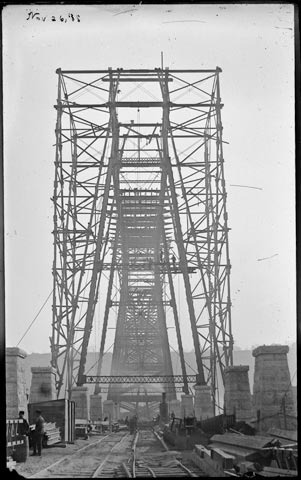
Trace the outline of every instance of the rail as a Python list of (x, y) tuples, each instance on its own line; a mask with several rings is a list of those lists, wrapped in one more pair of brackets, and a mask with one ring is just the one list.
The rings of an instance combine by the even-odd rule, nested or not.
[(118, 450), (120, 447), (120, 446), (124, 441), (124, 440), (128, 438), (129, 434), (128, 434), (124, 436), (115, 444), (110, 451), (106, 456), (99, 466), (98, 466), (92, 475), (92, 478), (96, 478), (99, 477), (102, 471), (104, 466), (108, 461), (114, 451)]
[(133, 478), (136, 478), (136, 448), (139, 436), (139, 430), (137, 430), (134, 439), (132, 449), (132, 469), (133, 475), (132, 473)]
[[(43, 476), (48, 476), (50, 472), (54, 470), (56, 468), (62, 463), (70, 461), (70, 457), (74, 456), (72, 455), (70, 456), (65, 456), (63, 457), (59, 460), (50, 465), (27, 478), (43, 478)], [(83, 447), (75, 452), (73, 455), (77, 457), (83, 452), (99, 444), (108, 438), (111, 435), (106, 435), (99, 440)]]
[[(195, 465), (190, 465), (184, 460), (175, 459), (172, 453), (168, 454), (168, 446), (166, 452), (162, 454), (162, 440), (152, 427), (147, 429), (138, 429), (134, 435), (128, 433), (120, 435), (120, 433), (108, 434), (97, 441), (89, 444), (70, 455), (62, 457), (60, 460), (50, 465), (31, 476), (28, 478), (71, 478), (75, 477), (96, 478), (110, 478), (108, 477), (130, 478), (147, 477), (151, 478), (172, 477), (170, 476), (183, 477), (187, 476), (191, 477), (204, 476), (200, 469), (195, 470)], [(151, 455), (145, 453), (144, 447), (145, 441), (152, 450)], [(101, 443), (101, 448), (97, 447)], [(156, 455), (160, 457), (158, 461)]]
[[(127, 478), (150, 477), (154, 478), (169, 477), (175, 476), (176, 477), (186, 477), (184, 476), (195, 477), (204, 476), (204, 472), (194, 465), (184, 465), (183, 462), (175, 458), (171, 462), (171, 458), (164, 456), (170, 450), (163, 440), (153, 428), (150, 429), (138, 430), (133, 441), (132, 464), (131, 473), (128, 468)], [(139, 456), (139, 443), (143, 445), (148, 435), (148, 431), (156, 440), (156, 443), (160, 442), (159, 452), (160, 460), (156, 463), (152, 457), (148, 457), (148, 455), (144, 455), (143, 449)], [(165, 451), (165, 454), (161, 458), (162, 452), (162, 445)]]

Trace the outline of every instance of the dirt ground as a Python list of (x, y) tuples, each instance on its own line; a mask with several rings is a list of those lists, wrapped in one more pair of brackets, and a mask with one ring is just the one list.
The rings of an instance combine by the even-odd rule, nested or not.
[(74, 444), (66, 444), (66, 448), (56, 447), (46, 448), (42, 450), (42, 456), (30, 456), (32, 452), (30, 449), (29, 455), (25, 463), (16, 463), (16, 472), (24, 478), (27, 478), (37, 473), (48, 466), (58, 461), (64, 457), (70, 455), (89, 444), (93, 443), (101, 439), (102, 435), (94, 435), (85, 440), (81, 439), (77, 439)]

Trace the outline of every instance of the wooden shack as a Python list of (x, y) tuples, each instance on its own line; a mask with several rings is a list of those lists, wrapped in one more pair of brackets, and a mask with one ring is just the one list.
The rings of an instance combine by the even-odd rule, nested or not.
[(30, 424), (35, 424), (35, 412), (37, 409), (41, 410), (43, 417), (47, 423), (55, 423), (60, 431), (61, 441), (68, 443), (74, 443), (75, 437), (75, 402), (65, 399), (60, 399), (58, 400), (53, 400), (34, 403), (30, 403), (28, 406), (28, 416)]

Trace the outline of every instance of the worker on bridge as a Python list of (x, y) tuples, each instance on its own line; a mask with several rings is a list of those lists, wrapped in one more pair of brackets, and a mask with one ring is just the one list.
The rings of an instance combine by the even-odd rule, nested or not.
[(131, 435), (132, 434), (134, 434), (137, 428), (137, 415), (134, 415), (134, 416), (130, 418), (129, 423), (129, 427)]
[(24, 436), (28, 436), (30, 432), (29, 425), (27, 421), (24, 417), (25, 412), (23, 411), (19, 411), (19, 419), (24, 421), (23, 422), (23, 423), (18, 424), (18, 434)]
[(173, 253), (172, 258), (173, 268), (176, 269), (176, 258), (174, 254)]
[(36, 418), (35, 429), (32, 436), (32, 441), (33, 451), (32, 456), (36, 456), (38, 451), (38, 455), (41, 456), (42, 448), (42, 442), (45, 431), (45, 421), (41, 414), (41, 410), (37, 409), (39, 410), (36, 410)]

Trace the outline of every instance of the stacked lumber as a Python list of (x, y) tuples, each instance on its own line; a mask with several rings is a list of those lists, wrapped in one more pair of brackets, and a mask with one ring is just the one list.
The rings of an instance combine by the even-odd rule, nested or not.
[(45, 433), (44, 437), (46, 440), (46, 446), (52, 445), (57, 443), (61, 442), (61, 438), (60, 431), (58, 427), (56, 427), (56, 425), (57, 424), (49, 422), (51, 423), (45, 423), (44, 429), (45, 427)]
[(13, 460), (11, 456), (8, 456), (7, 459), (6, 463), (6, 467), (11, 471), (15, 470), (16, 464), (17, 462)]

